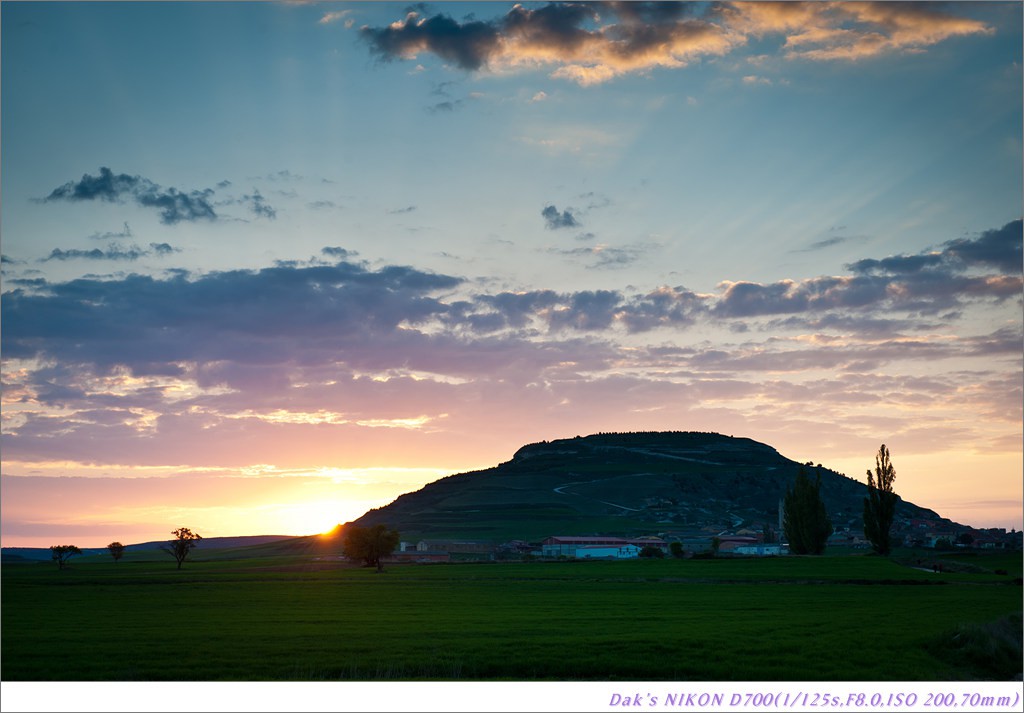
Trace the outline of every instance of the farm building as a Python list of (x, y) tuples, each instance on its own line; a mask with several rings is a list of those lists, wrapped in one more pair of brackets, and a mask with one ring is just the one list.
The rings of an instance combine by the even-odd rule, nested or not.
[(732, 552), (737, 555), (760, 556), (776, 556), (784, 553), (783, 545), (777, 544), (750, 544), (735, 546)]
[(668, 543), (659, 538), (649, 537), (632, 539), (604, 536), (551, 536), (542, 541), (542, 555), (546, 557), (578, 557), (577, 551), (583, 548), (592, 548), (597, 547), (618, 550), (629, 547), (635, 547), (638, 553), (643, 547), (652, 546), (659, 548), (666, 553), (668, 549)]

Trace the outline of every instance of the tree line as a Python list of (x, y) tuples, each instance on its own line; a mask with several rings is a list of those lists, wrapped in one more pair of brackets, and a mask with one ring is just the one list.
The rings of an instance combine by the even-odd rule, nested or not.
[[(182, 564), (190, 553), (197, 545), (202, 536), (186, 527), (181, 527), (172, 531), (173, 539), (158, 549), (173, 556), (177, 563), (177, 569), (181, 569)], [(51, 552), (51, 559), (57, 562), (59, 569), (64, 569), (71, 557), (83, 554), (82, 550), (74, 545), (54, 545), (49, 548)], [(122, 543), (116, 541), (108, 544), (106, 548), (116, 563), (122, 558), (126, 548)]]

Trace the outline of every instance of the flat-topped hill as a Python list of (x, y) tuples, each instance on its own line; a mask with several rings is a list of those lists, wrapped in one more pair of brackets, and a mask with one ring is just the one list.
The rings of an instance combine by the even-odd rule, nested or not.
[[(700, 432), (643, 432), (639, 433), (608, 433), (529, 444), (519, 449), (508, 462), (483, 470), (449, 476), (402, 496), (386, 507), (372, 510), (356, 521), (360, 525), (384, 523), (399, 530), (404, 538), (456, 538), (496, 540), (533, 539), (552, 534), (639, 534), (660, 531), (693, 531), (777, 527), (780, 500), (801, 467), (821, 476), (822, 495), (835, 527), (861, 529), (865, 484), (823, 467), (802, 465), (783, 456), (770, 446), (750, 439)], [(897, 510), (898, 517), (941, 521), (935, 512), (901, 500)]]

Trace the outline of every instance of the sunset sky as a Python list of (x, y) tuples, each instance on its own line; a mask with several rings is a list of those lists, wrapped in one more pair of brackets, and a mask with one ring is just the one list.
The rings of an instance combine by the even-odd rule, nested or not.
[(2, 545), (102, 545), (165, 539), (180, 525), (209, 536), (317, 533), (448, 474), (497, 465), (525, 443), (604, 431), (693, 430), (748, 437), (863, 480), (882, 442), (891, 450), (898, 494), (955, 521), (981, 527), (1022, 528), (1022, 3), (348, 3), (6, 2), (0, 10), (2, 237)]

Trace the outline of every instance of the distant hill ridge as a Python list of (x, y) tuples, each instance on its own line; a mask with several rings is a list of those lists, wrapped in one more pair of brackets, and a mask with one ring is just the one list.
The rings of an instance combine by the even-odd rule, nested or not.
[[(205, 550), (217, 550), (268, 544), (284, 540), (293, 539), (294, 536), (262, 535), (254, 536), (212, 537), (202, 539), (198, 546)], [(5, 559), (11, 561), (18, 559), (27, 560), (51, 560), (51, 551), (47, 548), (3, 547), (0, 551)], [(156, 550), (168, 543), (169, 539), (126, 545), (124, 550), (130, 552)], [(90, 548), (82, 547), (83, 555), (102, 554), (107, 552), (107, 547), (96, 547)], [(54, 544), (66, 544), (62, 541)]]
[[(707, 432), (661, 432), (603, 433), (524, 445), (508, 461), (488, 469), (449, 476), (404, 495), (387, 506), (370, 511), (354, 522), (359, 525), (384, 523), (399, 530), (404, 539), (426, 538), (533, 539), (550, 535), (635, 535), (656, 532), (778, 528), (779, 502), (801, 467), (821, 478), (822, 496), (836, 529), (861, 529), (866, 485), (827, 468), (800, 464), (781, 455), (774, 447), (750, 439)], [(934, 512), (901, 499), (897, 508), (898, 517), (949, 523)]]

